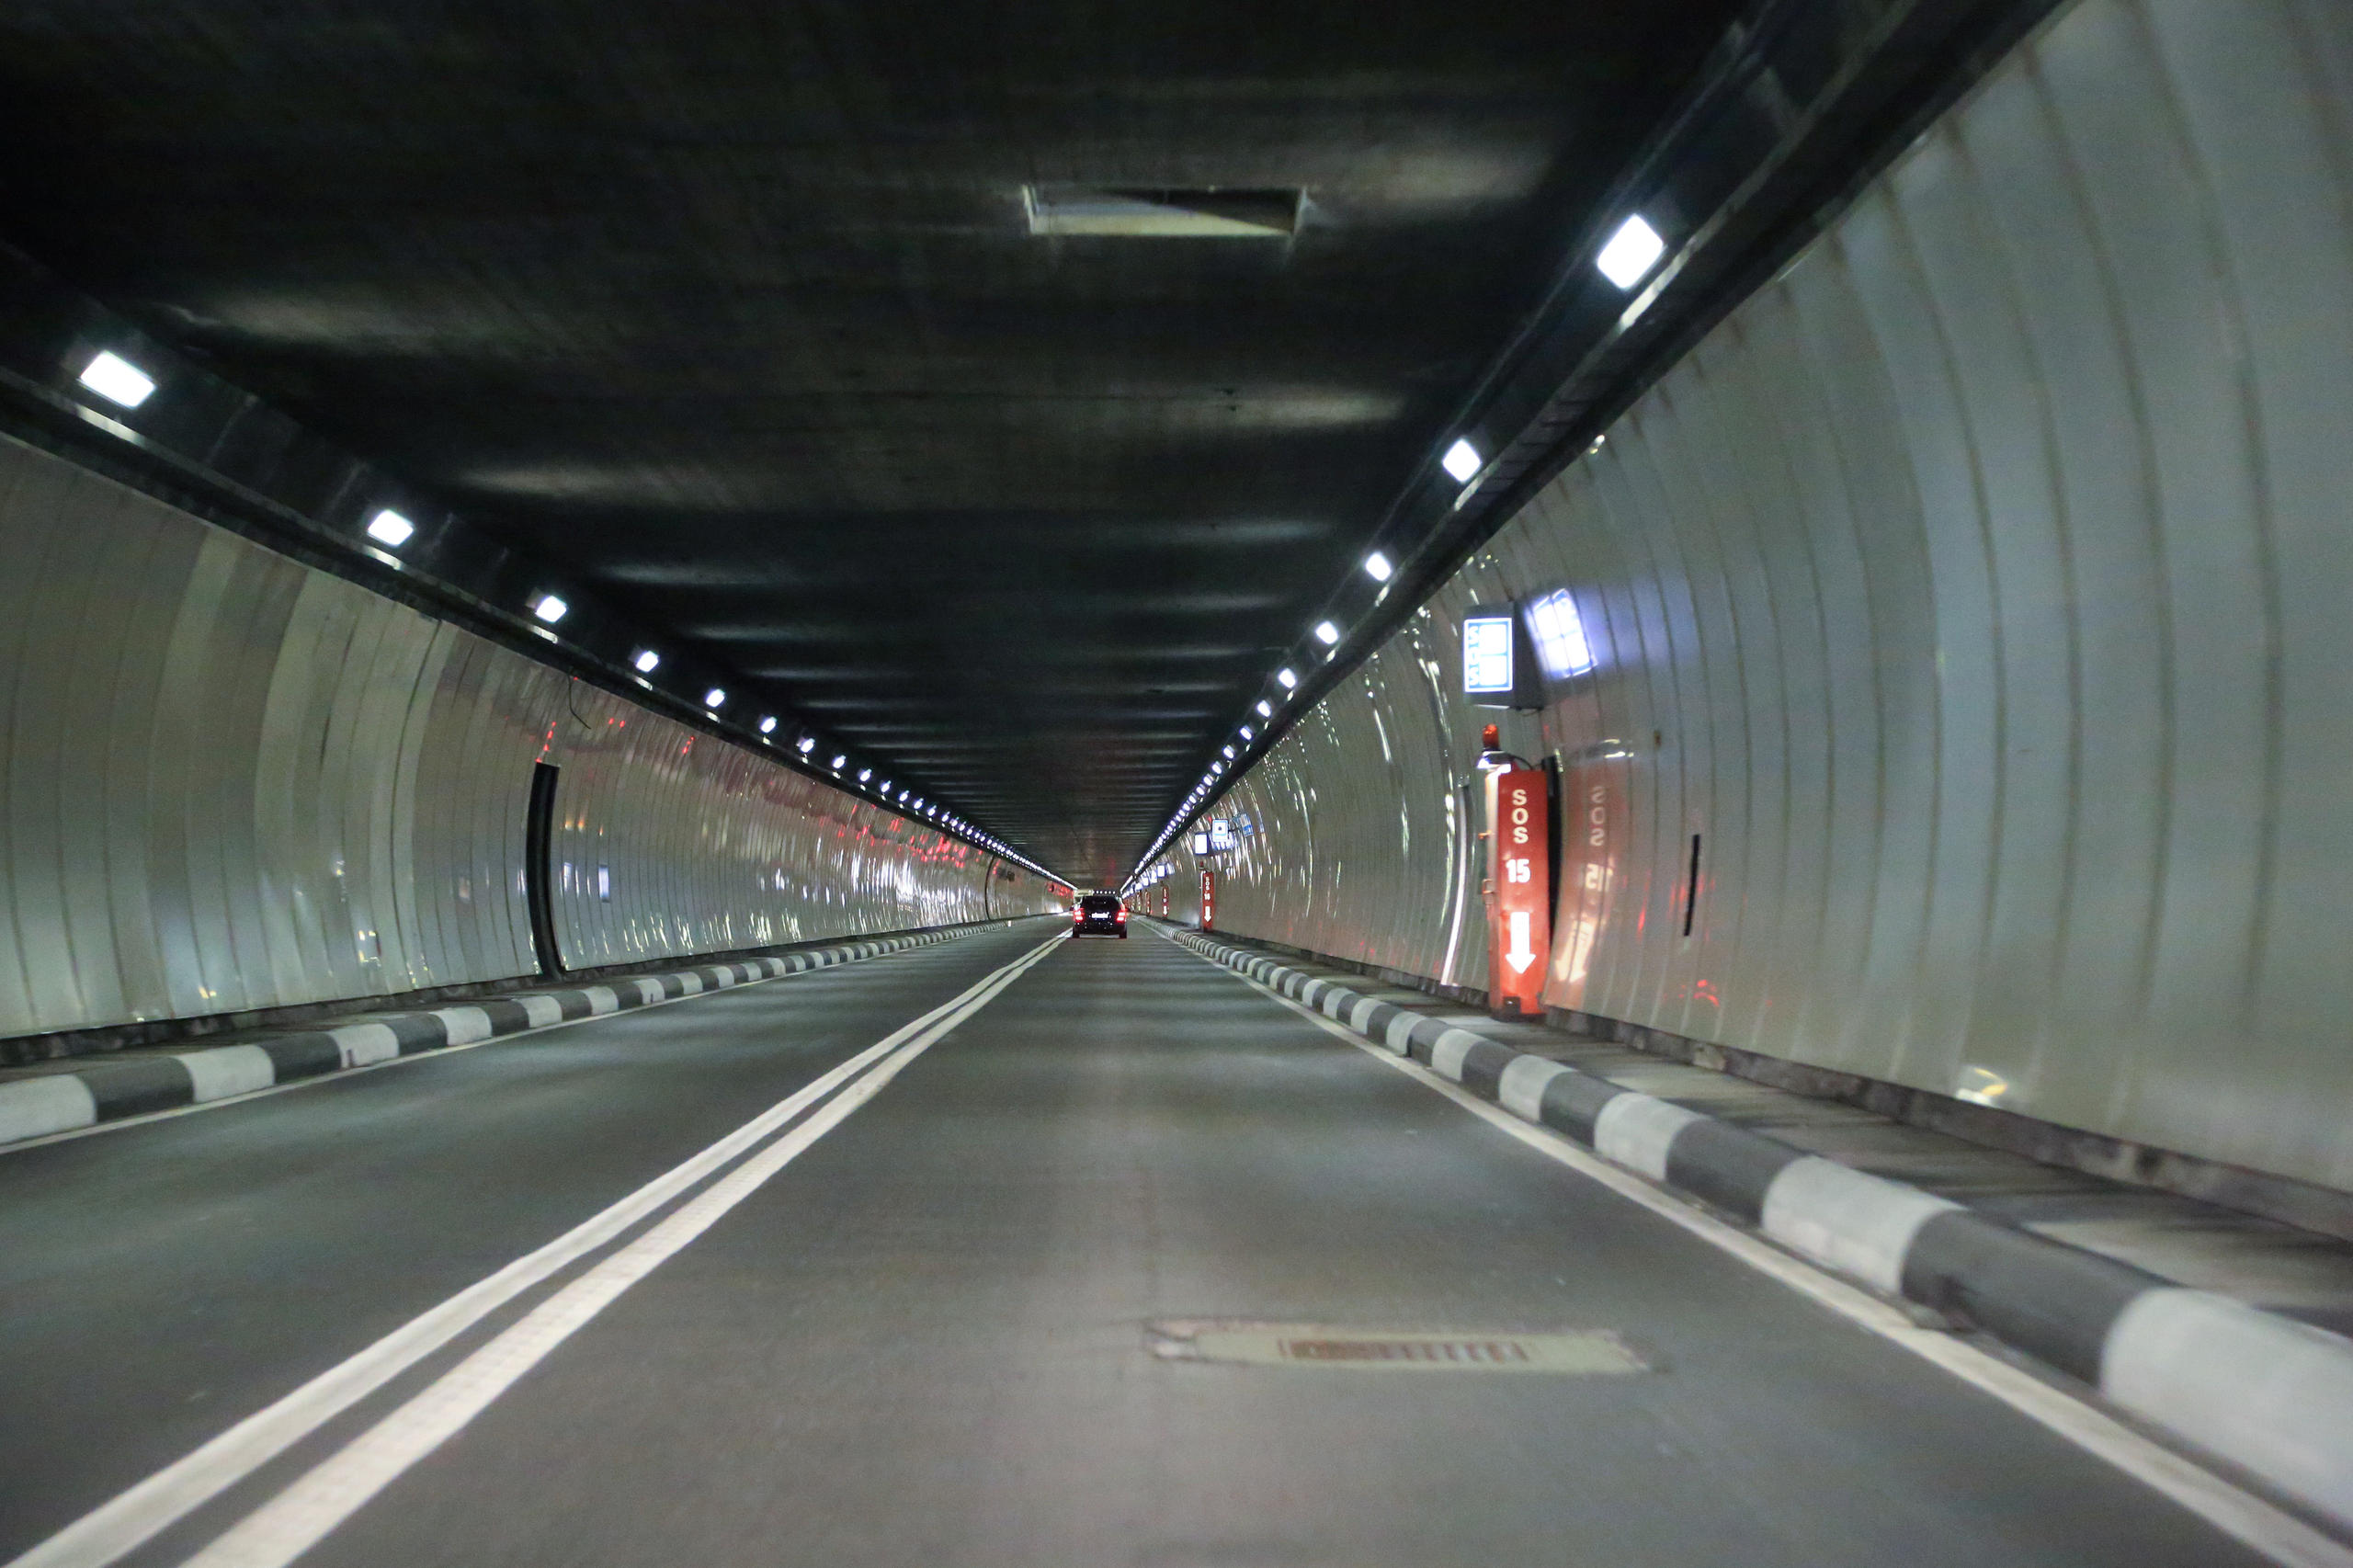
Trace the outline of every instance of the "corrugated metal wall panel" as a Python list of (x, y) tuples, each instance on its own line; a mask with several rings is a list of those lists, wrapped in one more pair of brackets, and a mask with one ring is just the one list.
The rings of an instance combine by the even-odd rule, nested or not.
[[(846, 794), (324, 574), (313, 571), (37, 449), (0, 440), (0, 1036), (387, 994), (536, 972), (523, 869), (531, 772), (541, 759), (559, 766), (560, 947), (574, 968), (931, 925), (1057, 907), (1041, 882), (1023, 872), (988, 892), (985, 857)], [(599, 896), (596, 868), (609, 868), (610, 900)]]
[[(1225, 928), (1483, 986), (1483, 926), (1457, 871), (1401, 842), (1461, 808), (1480, 722), (1500, 716), (1508, 749), (1552, 756), (1610, 801), (1608, 885), (1564, 891), (1550, 994), (1564, 1006), (1987, 1102), (2116, 1136), (2345, 1187), (2353, 1185), (2353, 529), (2346, 443), (2353, 396), (2353, 11), (2296, 0), (2084, 0), (2028, 42), (1881, 179), (1812, 250), (1730, 318), (1455, 577), (1228, 798), (1268, 829), (1222, 869)], [(1454, 632), (1470, 603), (1567, 592), (1594, 654), (1591, 673), (1558, 682), (1540, 723), (1464, 705)], [(1682, 900), (1693, 834), (1703, 839), (1700, 896), (1687, 939)], [(1197, 869), (1178, 852), (1175, 906), (1190, 914)], [(1402, 676), (1436, 671), (1439, 697)]]

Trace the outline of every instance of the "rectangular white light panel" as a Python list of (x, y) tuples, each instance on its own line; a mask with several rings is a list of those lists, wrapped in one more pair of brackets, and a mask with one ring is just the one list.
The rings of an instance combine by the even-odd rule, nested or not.
[(92, 359), (78, 378), (83, 386), (124, 408), (136, 408), (152, 395), (157, 385), (153, 378), (110, 351), (102, 351)]
[(1458, 438), (1447, 450), (1441, 459), (1441, 466), (1449, 475), (1460, 483), (1467, 483), (1480, 469), (1483, 460), (1478, 450), (1466, 439)]
[(1546, 675), (1557, 680), (1590, 673), (1596, 663), (1574, 601), (1564, 588), (1540, 597), (1529, 606), (1527, 612), (1539, 665)]
[(369, 538), (390, 548), (396, 548), (404, 544), (414, 535), (415, 528), (408, 518), (392, 509), (383, 509), (377, 512), (367, 526), (366, 532)]
[(1651, 272), (1664, 253), (1665, 245), (1657, 232), (1639, 214), (1624, 220), (1596, 256), (1596, 265), (1605, 277), (1621, 290), (1631, 290)]

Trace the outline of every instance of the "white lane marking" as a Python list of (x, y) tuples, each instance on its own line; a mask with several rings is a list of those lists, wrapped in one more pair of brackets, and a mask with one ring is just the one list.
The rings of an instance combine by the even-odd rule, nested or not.
[(1771, 1238), (1830, 1267), (1857, 1278), (1893, 1295), (1901, 1293), (1903, 1261), (1919, 1228), (1937, 1214), (1961, 1207), (1955, 1202), (1813, 1155), (1784, 1166), (1768, 1185), (1762, 1206), (1759, 1228)]
[(97, 1106), (91, 1090), (76, 1074), (64, 1073), (0, 1083), (0, 1140), (45, 1139), (64, 1131), (89, 1128), (97, 1119)]
[(1898, 1308), (1696, 1207), (1679, 1197), (1605, 1161), (1549, 1129), (1529, 1124), (1313, 1013), (1246, 979), (1277, 1004), (1452, 1101), (1517, 1140), (1727, 1253), (1741, 1262), (1976, 1388), (2154, 1491), (2234, 1539), (2287, 1568), (2353, 1568), (2353, 1548), (2040, 1378), (1949, 1334), (1915, 1324)]
[[(547, 1031), (531, 1028), (461, 1045), (437, 1048), (405, 1056), (400, 1055), (397, 1037), (388, 1026), (371, 1023), (340, 1026), (323, 1031), (335, 1040), (346, 1064), (343, 1070), (295, 1079), (233, 1097), (239, 1103), (346, 1081), (356, 1074), (413, 1064)], [(63, 1124), (60, 1131), (13, 1138), (8, 1134), (8, 1083), (0, 1083), (0, 1156), (54, 1143), (110, 1133), (153, 1122), (210, 1110), (229, 1101), (194, 1103), (97, 1123), (94, 1100), (85, 1119)], [(657, 982), (633, 982), (639, 986), (651, 986), (654, 999), (631, 1012), (692, 999), (664, 997)], [(573, 1027), (603, 1015), (594, 1015), (548, 1025), (548, 1030)], [(89, 1092), (74, 1079), (85, 1101)]]
[(928, 1048), (965, 1022), (1061, 944), (1057, 937), (958, 999), (953, 1012), (932, 1022), (806, 1119), (557, 1292), (381, 1421), (296, 1481), (190, 1559), (185, 1568), (283, 1568), (334, 1530), (400, 1475), (457, 1433), (523, 1376), (620, 1296), (698, 1237), (880, 1092)]
[(131, 1551), (530, 1287), (600, 1246), (715, 1173), (858, 1074), (999, 979), (1006, 981), (1053, 947), (1051, 940), (847, 1061), (700, 1152), (554, 1240), (438, 1305), (94, 1510), (7, 1564), (7, 1568), (101, 1568)]
[(1665, 1181), (1669, 1151), (1676, 1136), (1686, 1127), (1701, 1119), (1697, 1113), (1653, 1096), (1631, 1092), (1610, 1098), (1597, 1115), (1595, 1127), (1595, 1150), (1600, 1156), (1656, 1181)]
[(194, 1102), (203, 1103), (270, 1086), (275, 1083), (274, 1064), (267, 1052), (256, 1045), (243, 1044), (175, 1054), (188, 1074)]
[(2201, 1290), (2161, 1289), (2147, 1291), (2126, 1306), (2103, 1346), (2101, 1388), (2109, 1398), (2134, 1413), (2180, 1431), (2215, 1434), (2214, 1449), (2342, 1520), (2353, 1520), (2353, 1483), (2345, 1459), (2353, 1449), (2353, 1376), (2340, 1339)]

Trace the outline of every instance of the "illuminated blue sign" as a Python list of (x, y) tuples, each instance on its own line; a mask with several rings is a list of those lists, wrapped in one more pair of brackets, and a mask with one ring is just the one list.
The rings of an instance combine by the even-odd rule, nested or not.
[(1466, 696), (1510, 695), (1515, 687), (1515, 619), (1509, 614), (1473, 615), (1463, 622), (1463, 682)]

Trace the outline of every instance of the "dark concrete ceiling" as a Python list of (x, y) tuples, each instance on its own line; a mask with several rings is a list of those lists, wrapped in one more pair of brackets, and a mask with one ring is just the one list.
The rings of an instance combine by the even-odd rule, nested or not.
[[(1724, 0), (1287, 6), (619, 0), (390, 5), (85, 0), (0, 7), (0, 233), (165, 336), (721, 664), (965, 816), (1081, 881), (1117, 881), (1358, 556), (1387, 507), (1560, 260), (1560, 251), (1740, 7)], [(1301, 188), (1296, 233), (1277, 238), (1033, 237), (1024, 210), (1027, 186)]]

